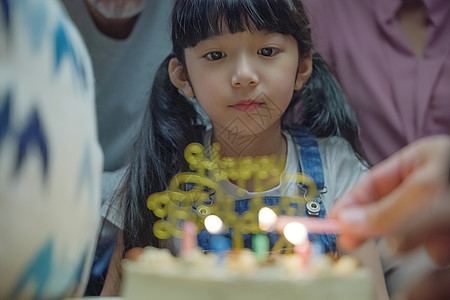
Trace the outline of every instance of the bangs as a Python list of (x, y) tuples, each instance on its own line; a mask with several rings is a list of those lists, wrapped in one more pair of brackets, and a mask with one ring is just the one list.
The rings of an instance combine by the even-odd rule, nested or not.
[(303, 31), (305, 27), (309, 28), (308, 21), (299, 13), (292, 0), (179, 0), (175, 6), (172, 17), (172, 40), (175, 48), (183, 48), (194, 47), (200, 41), (225, 33), (236, 33), (246, 31), (265, 30), (271, 32), (276, 32), (284, 34), (290, 34), (295, 37)]

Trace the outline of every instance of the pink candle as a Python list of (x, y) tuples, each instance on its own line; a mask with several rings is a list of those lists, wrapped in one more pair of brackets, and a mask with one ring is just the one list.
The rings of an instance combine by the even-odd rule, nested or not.
[(294, 245), (294, 254), (298, 256), (299, 262), (299, 269), (307, 265), (308, 265), (310, 259), (311, 249), (310, 243), (308, 239), (308, 232), (305, 226), (298, 222), (289, 222), (283, 228), (283, 233), (287, 240)]
[(279, 216), (275, 225), (277, 232), (283, 232), (285, 226), (289, 223), (293, 222), (303, 224), (306, 228), (309, 233), (332, 234), (337, 234), (341, 232), (341, 228), (339, 223), (335, 220), (317, 218), (307, 217), (282, 216), (281, 216)]
[(197, 246), (197, 230), (196, 226), (193, 222), (187, 221), (185, 221), (182, 226), (182, 231), (181, 250), (181, 254), (182, 256), (186, 256), (190, 254)]
[(300, 259), (300, 267), (307, 266), (310, 260), (311, 254), (311, 244), (309, 240), (305, 240), (303, 243), (294, 245), (294, 249), (293, 250), (294, 254), (298, 256)]

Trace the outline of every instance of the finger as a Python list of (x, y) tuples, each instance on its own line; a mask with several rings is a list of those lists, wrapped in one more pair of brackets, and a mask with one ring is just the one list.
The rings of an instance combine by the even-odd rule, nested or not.
[[(357, 181), (352, 189), (340, 197), (339, 197), (331, 211), (332, 215), (336, 211), (344, 208), (350, 206), (357, 204), (365, 204), (374, 202), (379, 200), (379, 199), (393, 190), (395, 186), (394, 182), (400, 181), (397, 177), (395, 180), (383, 177), (382, 172), (378, 172), (374, 169), (365, 174)], [(382, 182), (383, 180), (393, 183), (389, 186), (383, 185)]]
[(337, 242), (339, 249), (341, 249), (345, 251), (351, 251), (357, 248), (365, 242), (367, 240), (348, 234), (344, 235), (339, 235), (337, 238)]
[(448, 232), (447, 235), (441, 236), (436, 236), (435, 238), (429, 239), (425, 242), (425, 247), (431, 258), (440, 266), (448, 266), (450, 263), (450, 235)]
[(373, 167), (368, 173), (364, 175), (357, 181), (352, 189), (343, 195), (337, 200), (335, 205), (330, 212), (330, 216), (335, 217), (336, 212), (346, 207), (355, 205), (356, 204), (365, 204), (375, 202), (387, 195), (397, 188), (420, 162), (416, 155), (406, 148)]
[[(427, 205), (446, 197), (438, 190), (447, 185), (447, 169), (448, 163), (442, 163), (442, 158), (448, 158), (445, 149), (450, 147), (441, 142), (441, 147), (430, 147), (423, 143), (415, 147), (408, 147), (398, 153), (376, 167), (367, 175), (360, 179), (354, 188), (338, 200), (337, 204), (330, 212), (330, 217), (338, 219), (341, 223), (343, 245), (354, 245), (358, 240), (365, 239), (390, 232), (394, 232), (405, 224), (411, 223), (410, 218), (415, 215), (420, 215)], [(442, 150), (442, 153), (436, 153), (436, 150)], [(448, 143), (448, 138), (444, 142)]]
[(450, 262), (450, 208), (442, 205), (438, 205), (418, 216), (411, 222), (402, 227), (398, 232), (388, 237), (389, 243), (396, 252), (402, 253), (410, 251), (420, 245), (425, 244), (430, 256), (434, 259), (436, 263), (443, 265)]
[(364, 205), (342, 208), (333, 212), (333, 217), (337, 218), (341, 224), (343, 235), (348, 234), (359, 236), (361, 238), (369, 238), (392, 232), (399, 230), (404, 224), (408, 224), (411, 217), (417, 215), (436, 204), (443, 195), (434, 185), (435, 181), (432, 176), (427, 176), (419, 173), (412, 175), (389, 194), (382, 198), (378, 201)]
[(407, 231), (403, 230), (396, 234), (395, 238), (397, 241), (397, 250), (403, 252), (408, 251), (414, 248), (428, 240), (433, 239), (436, 237), (444, 237), (450, 234), (450, 227), (449, 220), (439, 220), (435, 218), (431, 221), (434, 222), (431, 224), (423, 222), (417, 222), (423, 226), (418, 225), (410, 226), (413, 228), (408, 228)]
[(425, 279), (414, 286), (412, 290), (409, 293), (407, 299), (410, 300), (435, 300), (450, 299), (450, 287), (449, 283), (450, 281), (450, 269), (446, 268), (446, 269), (437, 270)]
[(334, 213), (341, 224), (343, 235), (348, 234), (359, 236), (361, 238), (368, 238), (383, 234), (399, 226), (404, 220), (406, 212), (402, 207), (403, 206), (408, 205), (408, 196), (410, 192), (407, 187), (400, 187), (389, 195), (385, 197), (380, 201), (375, 203), (371, 203), (364, 206), (356, 206), (344, 208)]
[(429, 205), (424, 208), (422, 212), (414, 216), (414, 219), (400, 227), (396, 235), (400, 248), (408, 249), (412, 248), (424, 242), (428, 238), (434, 235), (441, 236), (450, 232), (450, 199), (443, 199), (434, 203), (429, 203)]
[[(407, 146), (372, 168), (369, 173), (361, 177), (352, 189), (344, 195), (339, 198), (335, 206), (336, 209), (357, 204), (365, 204), (379, 200), (393, 191), (405, 180), (413, 173), (417, 171), (422, 165), (427, 164), (431, 172), (418, 172), (418, 173), (435, 175), (445, 173), (444, 181), (448, 176), (448, 166), (450, 161), (450, 157), (447, 157), (450, 149), (450, 139), (446, 135), (426, 138), (413, 144)], [(445, 170), (440, 172), (436, 172), (436, 168)]]

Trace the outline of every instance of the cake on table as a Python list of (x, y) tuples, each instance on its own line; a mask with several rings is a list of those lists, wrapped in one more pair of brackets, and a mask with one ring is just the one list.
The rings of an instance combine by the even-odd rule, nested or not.
[[(212, 147), (212, 159), (207, 158), (201, 145), (193, 143), (186, 148), (185, 157), (192, 171), (175, 175), (166, 191), (150, 195), (146, 204), (160, 220), (153, 225), (153, 232), (158, 239), (174, 238), (181, 241), (177, 257), (167, 250), (148, 247), (134, 260), (126, 259), (122, 261), (123, 275), (120, 295), (126, 300), (145, 299), (149, 298), (161, 300), (186, 299), (244, 300), (255, 299), (286, 299), (343, 300), (353, 299), (364, 300), (375, 299), (375, 291), (370, 271), (360, 266), (357, 260), (349, 256), (338, 257), (337, 253), (324, 254), (316, 249), (310, 240), (311, 234), (325, 234), (339, 232), (339, 225), (330, 220), (320, 218), (303, 217), (306, 207), (317, 208), (321, 203), (316, 201), (318, 194), (314, 181), (304, 174), (282, 175), (282, 169), (273, 158), (242, 159), (235, 161), (217, 158), (219, 149)], [(231, 179), (245, 186), (245, 181), (252, 177), (262, 179), (269, 174), (280, 180), (293, 180), (307, 187), (307, 193), (300, 195), (281, 196), (276, 205), (267, 205), (262, 194), (247, 201), (248, 210), (243, 213), (237, 213), (234, 208), (235, 200), (224, 192), (218, 182)], [(199, 249), (201, 234), (207, 232), (208, 248)], [(255, 180), (255, 185), (262, 191), (268, 190)]]
[(168, 250), (152, 248), (146, 248), (136, 261), (124, 260), (123, 265), (124, 278), (122, 283), (121, 296), (126, 300), (133, 300), (150, 298), (159, 300), (188, 299), (242, 300), (255, 299), (301, 299), (322, 300), (375, 299), (375, 293), (370, 272), (356, 265), (356, 260), (345, 255), (336, 261), (325, 255), (312, 261), (309, 267), (303, 271), (296, 272), (293, 267), (296, 263), (294, 255), (278, 255), (272, 263), (258, 264), (252, 252), (244, 251), (227, 256), (222, 265), (218, 264), (219, 258), (214, 254), (192, 253), (190, 258), (175, 258)]

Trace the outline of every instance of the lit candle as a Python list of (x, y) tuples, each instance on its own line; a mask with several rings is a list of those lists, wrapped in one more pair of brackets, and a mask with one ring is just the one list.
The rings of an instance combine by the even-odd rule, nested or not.
[(210, 215), (206, 217), (204, 221), (205, 227), (209, 233), (214, 234), (218, 234), (222, 232), (223, 230), (224, 225), (223, 222), (218, 216), (214, 215)]
[(261, 208), (258, 214), (259, 226), (261, 230), (269, 232), (274, 230), (274, 226), (277, 220), (277, 216), (273, 210), (267, 207), (262, 207), (264, 208)]
[(214, 215), (210, 215), (205, 218), (204, 222), (206, 230), (211, 234), (211, 242), (210, 240), (212, 250), (218, 255), (219, 259), (219, 264), (223, 264), (225, 252), (230, 248), (230, 240), (220, 234), (224, 231), (224, 224), (222, 220), (218, 216)]
[(188, 256), (197, 246), (197, 230), (196, 226), (193, 222), (187, 221), (185, 221), (182, 226), (182, 230), (181, 251), (181, 255), (184, 256)]
[(286, 225), (283, 230), (284, 236), (285, 234), (286, 239), (294, 245), (294, 254), (298, 255), (300, 259), (301, 265), (306, 265), (309, 261), (310, 251), (311, 253), (310, 247), (310, 243), (308, 239), (308, 232), (306, 228), (303, 224), (295, 222), (291, 222)]

